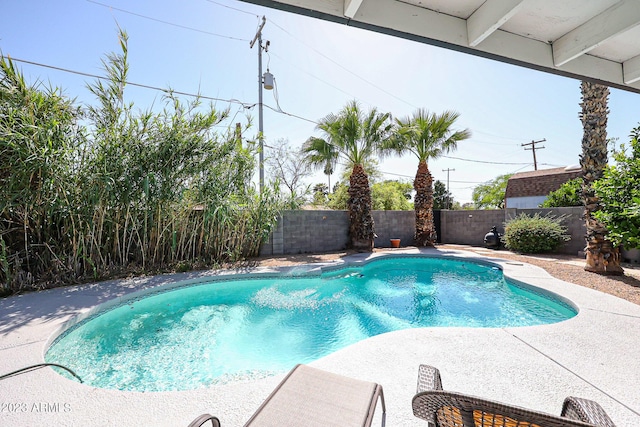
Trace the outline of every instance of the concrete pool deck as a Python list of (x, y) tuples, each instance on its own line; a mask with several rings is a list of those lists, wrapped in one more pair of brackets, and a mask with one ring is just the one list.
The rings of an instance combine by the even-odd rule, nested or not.
[[(387, 426), (426, 426), (425, 422), (413, 417), (411, 407), (419, 363), (426, 363), (440, 368), (445, 389), (476, 395), (558, 415), (564, 398), (570, 395), (592, 399), (600, 403), (618, 426), (640, 426), (640, 306), (607, 294), (555, 279), (540, 268), (531, 265), (454, 250), (411, 250), (405, 253), (433, 253), (490, 260), (501, 265), (506, 276), (556, 293), (572, 301), (581, 310), (575, 318), (552, 325), (490, 329), (468, 328), (421, 328), (398, 331), (369, 338), (316, 361), (309, 365), (355, 378), (377, 382), (383, 386), (387, 407)], [(135, 425), (186, 426), (198, 415), (206, 412), (219, 416), (223, 426), (242, 426), (284, 375), (190, 391), (146, 393), (99, 389), (66, 379), (48, 367), (0, 381), (0, 426), (131, 426)], [(61, 288), (0, 299), (0, 375), (33, 364), (42, 363), (49, 339), (69, 319), (107, 301), (139, 290), (179, 281), (211, 276), (212, 271), (140, 278)], [(371, 253), (346, 256), (340, 262), (367, 259)], [(258, 268), (250, 271), (271, 271), (275, 269)]]

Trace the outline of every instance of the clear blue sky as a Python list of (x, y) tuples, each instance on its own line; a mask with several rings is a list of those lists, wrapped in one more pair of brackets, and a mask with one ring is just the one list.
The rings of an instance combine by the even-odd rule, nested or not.
[[(107, 52), (118, 51), (117, 25), (129, 33), (130, 81), (143, 84), (252, 104), (258, 101), (257, 50), (248, 48), (263, 14), (268, 19), (262, 37), (272, 43), (262, 65), (275, 75), (282, 110), (314, 121), (343, 107), (351, 98), (360, 101), (365, 108), (374, 106), (397, 117), (407, 116), (421, 106), (437, 113), (450, 108), (461, 114), (457, 127), (470, 129), (474, 137), (461, 143), (451, 156), (474, 161), (443, 158), (429, 163), (434, 178), (446, 182), (446, 168), (452, 168), (450, 187), (456, 201), (470, 202), (473, 186), (502, 174), (533, 169), (532, 153), (520, 144), (545, 138), (544, 149), (537, 152), (539, 169), (578, 164), (583, 129), (579, 120), (580, 82), (431, 46), (231, 0), (142, 1), (102, 0), (98, 3), (86, 0), (51, 1), (47, 0), (0, 0), (3, 18), (0, 30), (0, 51), (16, 58), (102, 76), (101, 60)], [(625, 142), (630, 131), (640, 120), (639, 95), (611, 89), (608, 134)], [(320, 136), (313, 123), (265, 109), (264, 128), (267, 145), (283, 137), (296, 147), (312, 135)], [(28, 81), (40, 80), (64, 88), (66, 94), (86, 104), (94, 101), (85, 86), (92, 78), (20, 63)], [(386, 178), (411, 180), (418, 162), (410, 156), (385, 160), (380, 166)], [(161, 92), (129, 86), (125, 97), (142, 110), (161, 103)], [(257, 108), (248, 110), (238, 103), (216, 102), (218, 109), (230, 107), (234, 122), (244, 121), (247, 113), (254, 118), (253, 134), (257, 133)], [(273, 91), (264, 91), (264, 104), (276, 107)], [(319, 171), (309, 183), (326, 182), (325, 176)], [(497, 162), (514, 164), (492, 164), (479, 162)]]

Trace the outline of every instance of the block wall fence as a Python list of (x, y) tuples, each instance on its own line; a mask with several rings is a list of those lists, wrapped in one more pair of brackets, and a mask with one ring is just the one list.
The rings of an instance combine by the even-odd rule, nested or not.
[[(338, 251), (346, 249), (349, 241), (348, 234), (349, 221), (347, 211), (319, 210), (292, 210), (283, 212), (275, 229), (267, 241), (261, 246), (260, 255), (281, 255)], [(565, 217), (564, 223), (572, 239), (559, 248), (558, 253), (576, 255), (584, 249), (586, 229), (582, 217), (583, 207), (567, 207), (565, 208), (539, 209), (473, 210), (453, 211), (447, 210), (435, 211), (434, 215), (440, 218), (438, 242), (446, 244), (462, 244), (476, 246), (484, 246), (484, 235), (495, 225), (500, 233), (504, 233), (504, 222), (522, 213), (530, 215), (537, 213), (544, 215), (548, 214)], [(401, 246), (412, 246), (416, 219), (413, 211), (373, 211), (376, 237), (374, 243), (375, 247), (391, 247), (390, 238), (401, 238)]]

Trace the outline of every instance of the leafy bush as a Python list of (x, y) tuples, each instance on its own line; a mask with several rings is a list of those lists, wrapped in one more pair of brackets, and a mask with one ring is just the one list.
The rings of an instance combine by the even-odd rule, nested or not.
[(565, 207), (574, 206), (581, 206), (583, 205), (581, 192), (582, 178), (575, 178), (564, 183), (558, 190), (550, 192), (545, 201), (539, 206), (542, 208)]
[(472, 197), (476, 209), (503, 209), (504, 207), (506, 188), (511, 174), (505, 174), (497, 177), (493, 180), (487, 182), (476, 186), (473, 190)]
[(594, 183), (596, 194), (600, 199), (601, 208), (593, 214), (598, 220), (605, 224), (609, 232), (608, 238), (616, 245), (622, 245), (628, 248), (640, 248), (640, 125), (631, 132), (630, 152), (628, 154), (624, 145), (613, 156), (616, 162), (616, 166), (608, 166), (602, 178)]
[(444, 183), (438, 180), (436, 180), (433, 185), (433, 199), (434, 203), (432, 208), (436, 210), (441, 209), (455, 209), (456, 204), (460, 204), (454, 201), (452, 195), (447, 189)]
[(510, 220), (505, 223), (505, 232), (503, 237), (503, 241), (508, 249), (521, 253), (537, 253), (553, 251), (564, 242), (570, 240), (569, 236), (565, 234), (567, 229), (561, 224), (565, 217), (547, 216), (543, 217), (536, 213), (532, 216), (522, 214)]
[[(404, 183), (391, 180), (374, 183), (371, 187), (372, 210), (413, 210), (413, 205), (410, 201), (412, 186), (410, 183)], [(349, 187), (345, 181), (335, 184), (333, 193), (328, 195), (327, 207), (336, 210), (346, 210), (349, 196)]]
[(334, 210), (347, 210), (348, 190), (348, 185), (343, 182), (338, 182), (334, 187), (332, 193), (328, 195), (327, 207)]
[(410, 201), (411, 198), (412, 184), (410, 183), (388, 180), (380, 183), (374, 183), (372, 186), (372, 209), (377, 210), (413, 210), (413, 205)]

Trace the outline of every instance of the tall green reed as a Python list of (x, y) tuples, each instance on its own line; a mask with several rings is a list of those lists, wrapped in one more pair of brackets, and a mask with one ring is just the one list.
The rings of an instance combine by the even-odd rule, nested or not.
[[(125, 102), (128, 61), (127, 34), (119, 31), (121, 52), (109, 54), (102, 63), (109, 79), (95, 81), (87, 86), (98, 102), (82, 111), (57, 91), (28, 86), (10, 62), (3, 59), (0, 120), (2, 143), (0, 177), (3, 190), (0, 231), (0, 277), (4, 287), (13, 290), (110, 275), (129, 268), (144, 269), (170, 268), (178, 264), (209, 265), (256, 255), (262, 242), (273, 228), (281, 205), (278, 190), (270, 189), (258, 195), (250, 182), (255, 166), (253, 144), (244, 144), (231, 130), (221, 133), (215, 130), (228, 116), (228, 110), (218, 111), (211, 105), (203, 105), (200, 99), (182, 101), (169, 90), (163, 99), (164, 107), (160, 112), (134, 110), (134, 104)], [(36, 106), (45, 111), (39, 115), (30, 113)]]
[(71, 163), (83, 138), (82, 130), (76, 123), (81, 114), (79, 108), (59, 90), (39, 83), (28, 85), (11, 60), (1, 57), (0, 62), (0, 278), (5, 287), (17, 288), (34, 286), (36, 282), (47, 283), (67, 274), (67, 262), (68, 240), (73, 227), (73, 210), (70, 202), (73, 198)]

